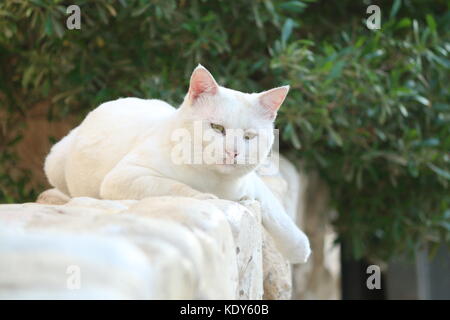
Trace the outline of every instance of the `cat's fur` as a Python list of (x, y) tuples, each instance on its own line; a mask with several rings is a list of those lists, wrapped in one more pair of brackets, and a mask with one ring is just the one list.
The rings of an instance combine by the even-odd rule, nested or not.
[[(258, 138), (266, 142), (267, 150), (262, 151), (267, 156), (273, 141), (273, 120), (289, 89), (288, 85), (256, 94), (246, 94), (219, 86), (208, 71), (199, 64), (192, 74), (188, 93), (180, 107), (176, 109), (161, 100), (146, 100), (135, 98), (125, 98), (104, 103), (88, 114), (84, 121), (53, 147), (45, 162), (45, 172), (50, 184), (71, 197), (87, 196), (104, 199), (140, 199), (151, 196), (166, 195), (188, 196), (205, 199), (218, 197), (235, 201), (245, 198), (257, 199), (261, 202), (263, 224), (273, 237), (280, 251), (293, 263), (306, 262), (310, 253), (310, 245), (307, 237), (294, 223), (286, 213), (283, 207), (256, 173), (257, 164), (175, 164), (173, 160), (173, 149), (178, 142), (173, 141), (173, 131), (182, 128), (185, 132), (194, 133), (193, 121), (200, 121), (207, 128), (213, 123), (222, 125), (226, 131), (232, 128), (260, 130)], [(239, 158), (248, 141), (241, 137), (232, 150), (216, 154), (218, 158), (230, 160)], [(228, 136), (216, 131), (212, 139), (220, 142)]]

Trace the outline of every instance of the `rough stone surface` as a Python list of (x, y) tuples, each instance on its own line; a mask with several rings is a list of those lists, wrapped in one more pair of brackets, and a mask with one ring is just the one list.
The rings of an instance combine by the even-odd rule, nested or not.
[(110, 201), (83, 197), (70, 199), (53, 188), (43, 192), (35, 203), (0, 205), (0, 299), (254, 299), (325, 298), (335, 298), (337, 288), (335, 267), (339, 259), (324, 251), (324, 242), (332, 242), (332, 233), (325, 234), (328, 225), (314, 215), (325, 208), (327, 203), (318, 204), (312, 200), (315, 191), (319, 194), (318, 201), (324, 200), (323, 192), (317, 189), (284, 158), (280, 158), (280, 173), (262, 178), (283, 203), (289, 215), (312, 236), (313, 255), (310, 263), (293, 269), (277, 250), (272, 239), (262, 226), (259, 203), (250, 199), (239, 203), (223, 200), (200, 200), (182, 197), (153, 197), (141, 200)]
[(325, 184), (315, 172), (306, 173), (302, 170), (298, 171), (286, 158), (279, 157), (279, 173), (274, 176), (263, 177), (264, 180), (283, 203), (287, 212), (309, 237), (312, 251), (311, 256), (306, 264), (289, 265), (278, 252), (271, 249), (267, 239), (263, 242), (264, 294), (264, 299), (286, 299), (290, 297), (294, 299), (341, 299), (340, 278), (340, 246), (333, 244), (337, 236), (331, 225), (331, 218), (335, 215), (329, 207), (328, 190)]
[[(26, 298), (36, 296), (44, 298), (67, 298), (74, 297), (101, 298), (107, 292), (106, 298), (158, 299), (261, 299), (263, 293), (262, 278), (261, 227), (258, 203), (253, 202), (243, 205), (223, 200), (201, 200), (177, 197), (155, 197), (137, 201), (122, 202), (98, 200), (90, 198), (75, 198), (63, 205), (23, 204), (0, 206), (1, 229), (0, 260), (0, 298)], [(71, 266), (77, 266), (81, 272), (81, 289), (67, 291), (66, 284), (69, 278), (65, 271)], [(134, 274), (127, 271), (134, 263), (140, 271)], [(39, 278), (50, 279), (48, 285)], [(142, 272), (142, 281), (138, 280)]]
[[(272, 238), (264, 229), (263, 236), (263, 275), (264, 293), (263, 298), (269, 300), (291, 299), (292, 294), (292, 276), (291, 267), (289, 263), (280, 253), (276, 248)], [(278, 158), (280, 171), (275, 175), (262, 175), (262, 179), (271, 189), (284, 206), (287, 212), (293, 220), (298, 222), (297, 218), (299, 188), (300, 188), (299, 174), (293, 165), (283, 157)]]
[(265, 230), (263, 233), (263, 270), (264, 278), (263, 282), (264, 288), (264, 292), (263, 299), (268, 300), (282, 300), (291, 299), (292, 291), (292, 279), (291, 266), (287, 260), (283, 258), (279, 251), (275, 247), (274, 243), (270, 235)]
[[(234, 240), (225, 216), (217, 207), (204, 201), (187, 198), (159, 197), (142, 200), (120, 210), (121, 203), (109, 202), (110, 208), (98, 208), (105, 205), (104, 201), (86, 198), (79, 198), (65, 205), (43, 205), (39, 204), (5, 205), (1, 207), (0, 214), (2, 222), (1, 234), (5, 239), (0, 246), (0, 296), (11, 294), (11, 298), (25, 298), (36, 293), (47, 292), (48, 297), (58, 297), (59, 291), (52, 293), (52, 286), (29, 280), (39, 278), (42, 270), (52, 279), (51, 283), (58, 283), (57, 290), (64, 288), (68, 279), (66, 269), (74, 265), (81, 270), (81, 288), (73, 291), (79, 296), (100, 297), (102, 293), (112, 289), (122, 294), (124, 298), (153, 299), (233, 299), (237, 290), (238, 279)], [(128, 271), (136, 262), (141, 271), (134, 273)], [(248, 213), (243, 207), (233, 215)], [(118, 280), (127, 290), (119, 290)], [(20, 250), (12, 250), (21, 243)], [(238, 244), (244, 248), (248, 243)], [(101, 291), (96, 291), (95, 287), (101, 287)], [(127, 249), (131, 254), (123, 254)], [(142, 281), (138, 280), (142, 272)], [(115, 272), (115, 265), (119, 271)], [(116, 273), (122, 274), (119, 278)]]

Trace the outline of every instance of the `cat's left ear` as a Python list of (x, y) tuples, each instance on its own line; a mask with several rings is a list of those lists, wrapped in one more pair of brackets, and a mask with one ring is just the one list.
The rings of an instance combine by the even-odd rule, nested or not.
[(281, 106), (285, 99), (289, 91), (290, 87), (289, 85), (275, 88), (262, 92), (259, 95), (259, 101), (261, 105), (264, 109), (264, 115), (269, 118), (273, 120), (276, 116), (278, 110)]
[(215, 95), (218, 91), (218, 85), (215, 80), (211, 74), (206, 68), (199, 64), (194, 70), (191, 77), (190, 81), (189, 94), (191, 99), (194, 100), (203, 94), (208, 94)]

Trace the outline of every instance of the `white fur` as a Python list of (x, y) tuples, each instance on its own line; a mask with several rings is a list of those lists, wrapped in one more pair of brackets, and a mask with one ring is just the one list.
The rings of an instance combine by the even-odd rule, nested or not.
[[(50, 183), (59, 190), (73, 197), (85, 196), (106, 199), (140, 199), (151, 196), (166, 195), (192, 196), (201, 199), (218, 197), (235, 201), (246, 197), (260, 200), (264, 225), (274, 238), (280, 251), (293, 263), (306, 262), (310, 253), (309, 240), (287, 215), (283, 207), (254, 171), (258, 165), (214, 164), (174, 164), (172, 154), (175, 143), (172, 138), (174, 130), (181, 128), (193, 133), (193, 121), (200, 121), (207, 127), (216, 122), (226, 128), (265, 130), (258, 138), (271, 145), (274, 139), (272, 131), (275, 115), (288, 91), (288, 87), (281, 87), (258, 94), (247, 94), (218, 86), (214, 79), (204, 67), (200, 66), (194, 70), (189, 91), (182, 105), (177, 109), (160, 100), (146, 100), (135, 98), (125, 98), (104, 103), (88, 114), (82, 123), (53, 147), (45, 162), (45, 172)], [(235, 146), (236, 159), (241, 156), (248, 142), (241, 137)], [(227, 137), (215, 132), (212, 138), (220, 142)], [(216, 157), (228, 159), (230, 150), (224, 150)]]

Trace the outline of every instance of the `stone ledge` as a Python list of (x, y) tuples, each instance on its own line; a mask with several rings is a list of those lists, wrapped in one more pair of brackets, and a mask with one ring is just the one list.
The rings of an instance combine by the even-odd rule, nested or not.
[[(255, 201), (234, 202), (223, 200), (201, 200), (177, 197), (155, 197), (142, 200), (111, 201), (88, 198), (66, 198), (54, 189), (43, 192), (36, 203), (0, 205), (0, 299), (290, 299), (294, 281), (294, 298), (320, 299), (339, 298), (338, 276), (339, 252), (324, 246), (324, 240), (333, 238), (333, 232), (329, 231), (329, 223), (322, 218), (327, 203), (323, 188), (315, 186), (314, 180), (298, 173), (291, 163), (280, 157), (280, 175), (262, 177), (285, 206), (288, 213), (312, 238), (313, 256), (307, 264), (291, 267), (276, 249), (272, 239), (261, 226), (259, 203)], [(80, 270), (80, 289), (69, 289), (73, 276), (73, 268)]]
[[(0, 298), (23, 298), (34, 296), (53, 298), (64, 297), (90, 297), (101, 298), (108, 292), (107, 297), (118, 297), (136, 299), (256, 299), (262, 298), (261, 235), (259, 211), (256, 203), (238, 204), (223, 200), (200, 200), (178, 197), (155, 197), (123, 204), (117, 201), (106, 201), (87, 198), (75, 198), (63, 205), (23, 204), (0, 206), (0, 218), (2, 225), (0, 236)], [(72, 265), (79, 267), (81, 272), (81, 288), (77, 290), (67, 290), (67, 268)]]
[[(286, 263), (273, 244), (262, 228), (259, 203), (255, 201), (246, 201), (239, 203), (223, 200), (202, 200), (180, 197), (154, 197), (141, 200), (115, 201), (94, 199), (85, 197), (61, 200), (61, 196), (57, 190), (49, 190), (41, 195), (37, 203), (14, 204), (0, 206), (0, 298), (6, 299), (51, 298), (71, 299), (84, 298), (141, 299), (253, 299), (290, 297), (291, 285), (276, 285), (277, 279), (273, 272), (281, 264), (275, 259), (282, 259), (281, 265)], [(69, 290), (67, 282), (71, 280), (70, 266), (80, 269), (80, 289)], [(263, 253), (265, 262), (267, 266), (263, 268)], [(57, 202), (51, 205), (42, 202)], [(263, 284), (265, 278), (270, 285)], [(286, 282), (285, 274), (281, 282)]]

